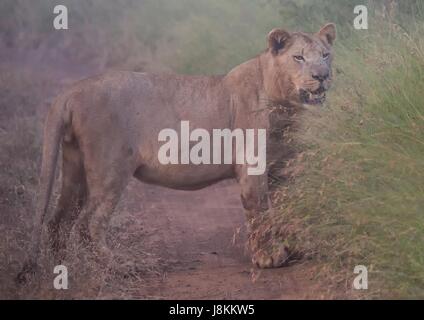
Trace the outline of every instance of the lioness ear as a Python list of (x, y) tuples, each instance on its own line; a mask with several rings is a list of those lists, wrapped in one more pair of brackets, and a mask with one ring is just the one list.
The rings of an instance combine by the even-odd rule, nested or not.
[(268, 47), (271, 51), (274, 54), (278, 54), (279, 50), (283, 49), (286, 45), (287, 41), (290, 37), (290, 33), (281, 29), (276, 28), (271, 31), (268, 35)]
[(317, 35), (323, 40), (332, 46), (334, 42), (336, 39), (336, 28), (335, 24), (331, 23), (329, 23), (327, 24), (321, 28)]

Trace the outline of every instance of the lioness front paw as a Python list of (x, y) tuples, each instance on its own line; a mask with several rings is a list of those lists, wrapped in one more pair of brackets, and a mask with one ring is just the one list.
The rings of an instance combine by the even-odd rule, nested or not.
[(253, 253), (252, 258), (252, 263), (260, 268), (277, 268), (283, 266), (288, 262), (289, 258), (289, 254), (285, 246), (281, 246), (277, 249), (273, 250), (266, 250), (260, 249)]

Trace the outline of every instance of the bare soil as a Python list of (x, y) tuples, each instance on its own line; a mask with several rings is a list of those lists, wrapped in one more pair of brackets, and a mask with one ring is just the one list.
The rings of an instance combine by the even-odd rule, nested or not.
[(316, 298), (320, 297), (315, 290), (310, 289), (316, 285), (314, 279), (313, 268), (304, 264), (278, 269), (260, 270), (252, 266), (249, 256), (245, 249), (246, 230), (243, 210), (240, 203), (238, 185), (231, 181), (225, 181), (211, 187), (197, 191), (176, 191), (154, 186), (143, 185), (134, 180), (122, 202), (121, 210), (133, 212), (134, 223), (140, 223), (140, 227), (143, 231), (143, 244), (149, 252), (163, 262), (157, 274), (146, 277), (146, 285), (142, 288), (145, 298), (176, 299), (289, 299)]

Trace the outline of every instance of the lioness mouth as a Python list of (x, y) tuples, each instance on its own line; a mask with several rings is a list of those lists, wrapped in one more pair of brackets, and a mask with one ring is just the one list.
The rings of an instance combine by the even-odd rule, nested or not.
[(325, 89), (321, 87), (320, 88), (313, 92), (302, 89), (300, 89), (300, 98), (302, 102), (302, 103), (312, 105), (318, 105), (324, 103), (326, 96)]

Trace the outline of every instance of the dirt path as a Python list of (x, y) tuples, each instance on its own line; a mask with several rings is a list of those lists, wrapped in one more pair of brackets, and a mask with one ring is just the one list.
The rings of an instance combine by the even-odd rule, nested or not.
[(146, 284), (140, 293), (140, 297), (168, 299), (286, 299), (319, 298), (319, 294), (310, 289), (314, 287), (312, 267), (302, 265), (270, 270), (260, 270), (252, 266), (244, 248), (246, 235), (244, 215), (239, 198), (238, 184), (229, 180), (202, 190), (192, 192), (171, 190), (134, 181), (130, 185), (118, 209), (131, 215), (134, 223), (141, 225), (133, 228), (143, 230), (142, 246), (144, 251), (147, 251), (162, 262), (158, 273), (145, 277)]

